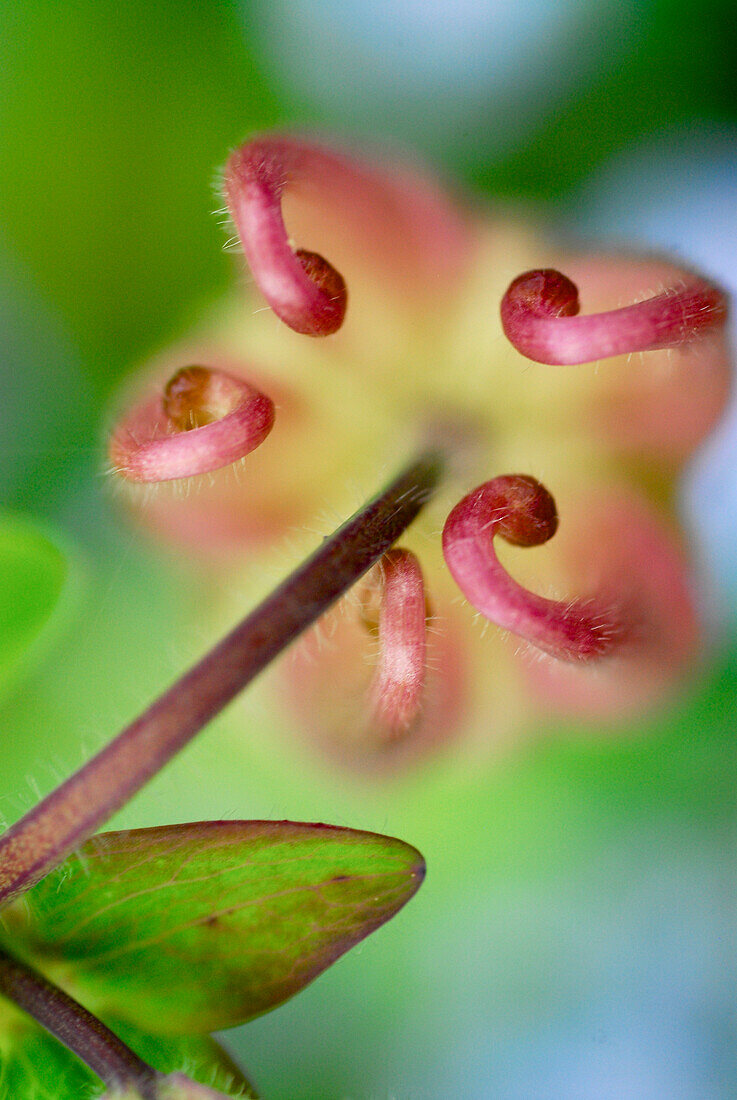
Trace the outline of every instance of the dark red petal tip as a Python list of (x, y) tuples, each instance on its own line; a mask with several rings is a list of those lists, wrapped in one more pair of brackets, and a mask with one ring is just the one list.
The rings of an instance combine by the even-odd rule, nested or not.
[(576, 316), (579, 311), (578, 289), (575, 284), (562, 273), (554, 269), (540, 269), (523, 273), (513, 280), (504, 296), (502, 309), (508, 318), (525, 315), (531, 312), (541, 317)]
[(178, 369), (165, 385), (162, 398), (163, 409), (172, 429), (176, 431), (187, 431), (204, 426), (230, 413), (238, 402), (235, 398), (237, 392), (220, 384), (210, 368), (199, 366), (189, 366)]
[(512, 544), (525, 547), (539, 546), (552, 538), (558, 527), (558, 516), (554, 499), (547, 489), (535, 478), (525, 475), (508, 475), (495, 478), (496, 491), (502, 504), (497, 522), (496, 533)]

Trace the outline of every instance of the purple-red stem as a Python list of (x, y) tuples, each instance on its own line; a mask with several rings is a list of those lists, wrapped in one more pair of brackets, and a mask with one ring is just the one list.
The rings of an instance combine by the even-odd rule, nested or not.
[(437, 486), (443, 465), (437, 454), (426, 454), (410, 465), (382, 492), (355, 514), (236, 628), (97, 755), (0, 837), (0, 904), (6, 904), (41, 879), (120, 808), (254, 678), (260, 671), (364, 574), (402, 534)]
[(142, 1060), (99, 1020), (76, 1001), (29, 966), (0, 949), (0, 993), (11, 1000), (72, 1051), (96, 1073), (109, 1088), (123, 1092), (132, 1088), (144, 1100), (156, 1100), (156, 1086), (160, 1075)]

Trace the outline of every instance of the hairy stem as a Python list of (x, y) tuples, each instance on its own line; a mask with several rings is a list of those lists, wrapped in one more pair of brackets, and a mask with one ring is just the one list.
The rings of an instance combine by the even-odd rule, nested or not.
[(0, 904), (6, 904), (47, 874), (119, 809), (291, 642), (353, 585), (404, 532), (437, 486), (443, 465), (437, 453), (423, 455), (351, 518), (224, 639), (107, 746), (0, 837)]
[(143, 1100), (155, 1100), (158, 1073), (144, 1062), (99, 1020), (76, 1001), (32, 968), (0, 949), (0, 992), (36, 1020), (39, 1024), (76, 1054), (108, 1087), (122, 1092), (133, 1088)]

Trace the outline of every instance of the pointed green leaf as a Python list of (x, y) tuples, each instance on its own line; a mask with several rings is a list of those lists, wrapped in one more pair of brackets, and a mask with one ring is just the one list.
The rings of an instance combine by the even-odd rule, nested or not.
[(2, 582), (0, 589), (0, 694), (4, 692), (29, 659), (43, 630), (53, 618), (68, 577), (69, 568), (65, 553), (30, 520), (19, 516), (3, 515), (0, 519), (0, 575)]
[(417, 890), (425, 873), (420, 853), (399, 840), (344, 828), (284, 822), (208, 822), (98, 835), (85, 845), (80, 854), (33, 888), (24, 898), (3, 912), (15, 953), (25, 950), (37, 966), (95, 1013), (123, 1017), (155, 1033), (206, 1032), (229, 1027), (271, 1009), (293, 995), (351, 947), (395, 914)]

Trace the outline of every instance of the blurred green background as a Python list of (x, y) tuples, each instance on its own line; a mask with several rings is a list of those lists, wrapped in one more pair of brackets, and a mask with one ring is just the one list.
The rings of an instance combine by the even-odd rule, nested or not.
[[(307, 126), (409, 145), (458, 182), (500, 201), (529, 205), (568, 231), (666, 246), (737, 288), (737, 22), (732, 1), (625, 3), (291, 3), (14, 2), (0, 5), (0, 329), (3, 338), (0, 488), (16, 524), (37, 523), (38, 585), (31, 591), (8, 551), (3, 561), (6, 633), (21, 614), (39, 636), (27, 659), (2, 663), (4, 755), (0, 811), (10, 822), (124, 724), (213, 640), (210, 615), (197, 609), (205, 591), (130, 530), (101, 469), (108, 402), (137, 361), (184, 330), (197, 309), (232, 282), (233, 263), (212, 210), (221, 205), (211, 186), (228, 150), (254, 128)], [(735, 910), (737, 654), (731, 601), (737, 589), (734, 413), (689, 476), (683, 506), (712, 579), (712, 604), (721, 609), (710, 670), (683, 707), (613, 743), (557, 730), (478, 775), (438, 765), (400, 783), (358, 785), (294, 748), (258, 691), (218, 722), (121, 814), (117, 824), (140, 825), (209, 817), (264, 817), (321, 820), (393, 833), (418, 846), (429, 860), (428, 881), (407, 910), (286, 1007), (228, 1036), (267, 1100), (396, 1100), (493, 1097), (502, 1100), (706, 1100), (737, 1096)], [(233, 591), (222, 625), (234, 621), (253, 597)], [(250, 744), (251, 726), (275, 729), (272, 751)], [(67, 583), (59, 603), (59, 557), (65, 555)]]

